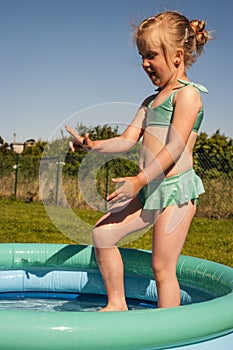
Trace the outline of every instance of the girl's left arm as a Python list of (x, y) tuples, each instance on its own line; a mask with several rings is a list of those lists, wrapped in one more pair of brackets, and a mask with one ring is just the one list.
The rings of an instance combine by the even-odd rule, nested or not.
[(185, 149), (190, 136), (198, 113), (202, 104), (199, 92), (194, 86), (187, 86), (179, 91), (176, 95), (173, 118), (165, 146), (162, 149), (154, 158), (149, 165), (139, 172), (136, 176), (123, 178), (113, 179), (113, 182), (118, 183), (122, 183), (122, 186), (108, 196), (107, 200), (112, 201), (124, 200), (135, 197), (141, 188), (156, 178), (162, 179), (166, 170), (175, 165), (180, 156)]

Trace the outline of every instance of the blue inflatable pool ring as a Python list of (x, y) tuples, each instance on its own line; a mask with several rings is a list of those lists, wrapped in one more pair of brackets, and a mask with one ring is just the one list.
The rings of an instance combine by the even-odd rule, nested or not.
[[(0, 308), (0, 350), (83, 350), (87, 349), (102, 350), (117, 349), (122, 350), (191, 349), (230, 349), (229, 344), (233, 345), (233, 269), (229, 267), (206, 260), (185, 256), (180, 257), (177, 268), (177, 274), (180, 285), (182, 306), (176, 308), (162, 309), (151, 307), (157, 298), (156, 289), (151, 266), (151, 252), (133, 249), (120, 248), (125, 268), (125, 289), (127, 298), (138, 300), (145, 308), (119, 312), (71, 312), (67, 311), (59, 312), (52, 312), (25, 310), (5, 310)], [(13, 298), (18, 294), (32, 297), (38, 295), (61, 296), (94, 295), (104, 296), (106, 294), (102, 279), (95, 258), (93, 247), (80, 245), (38, 244), (0, 244), (0, 299)], [(224, 341), (228, 345), (224, 348)]]

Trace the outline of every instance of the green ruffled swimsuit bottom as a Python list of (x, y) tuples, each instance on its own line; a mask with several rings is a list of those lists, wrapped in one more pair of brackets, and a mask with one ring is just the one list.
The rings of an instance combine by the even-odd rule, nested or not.
[(168, 206), (175, 205), (181, 205), (190, 201), (190, 200), (194, 200), (197, 205), (199, 195), (205, 192), (202, 181), (192, 168), (188, 170), (177, 175), (159, 180), (154, 180), (147, 185), (142, 188), (138, 194), (139, 199), (144, 203), (143, 208), (149, 210), (162, 209)]

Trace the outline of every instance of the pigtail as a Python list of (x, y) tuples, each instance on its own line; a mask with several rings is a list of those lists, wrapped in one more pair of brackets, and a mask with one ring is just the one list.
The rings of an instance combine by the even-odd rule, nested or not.
[(203, 52), (204, 46), (208, 40), (212, 39), (210, 32), (206, 30), (206, 25), (205, 21), (196, 19), (194, 20), (189, 21), (188, 25), (185, 29), (184, 39), (185, 61), (186, 66), (189, 68)]
[(196, 40), (196, 45), (199, 46), (204, 46), (208, 40), (212, 39), (212, 37), (209, 32), (205, 29), (205, 21), (201, 20), (192, 20), (189, 22), (190, 26), (190, 35), (194, 35)]

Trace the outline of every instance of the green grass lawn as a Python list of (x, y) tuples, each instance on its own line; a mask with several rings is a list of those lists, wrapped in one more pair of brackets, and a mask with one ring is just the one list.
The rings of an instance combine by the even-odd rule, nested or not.
[[(54, 225), (49, 218), (42, 204), (34, 202), (28, 203), (7, 199), (0, 199), (0, 243), (21, 243), (25, 242), (44, 243), (76, 243), (60, 232)], [(233, 267), (233, 220), (216, 220), (201, 218), (194, 218), (182, 254), (194, 256), (218, 262)], [(93, 226), (102, 213), (82, 209), (74, 209), (74, 212), (84, 221)], [(125, 246), (132, 248), (151, 249), (151, 229), (146, 234), (135, 241)]]

